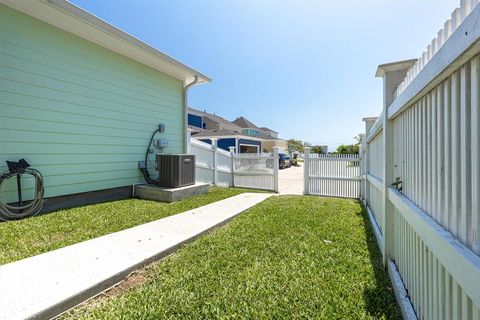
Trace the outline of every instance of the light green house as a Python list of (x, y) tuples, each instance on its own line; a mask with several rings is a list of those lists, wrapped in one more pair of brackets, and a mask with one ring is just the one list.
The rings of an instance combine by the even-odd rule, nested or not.
[[(143, 158), (151, 133), (161, 123), (165, 125), (165, 132), (158, 136), (169, 141), (166, 153), (182, 153), (186, 151), (186, 118), (187, 90), (191, 85), (208, 82), (209, 78), (68, 2), (63, 0), (35, 0), (30, 1), (0, 0), (0, 172), (6, 169), (5, 160), (16, 161), (23, 157), (44, 175), (46, 198), (103, 190), (103, 197), (118, 198), (129, 193), (132, 185), (143, 181), (136, 164)], [(16, 187), (13, 181), (2, 188), (1, 195), (3, 200), (16, 201)], [(32, 192), (33, 181), (26, 181), (25, 197)]]

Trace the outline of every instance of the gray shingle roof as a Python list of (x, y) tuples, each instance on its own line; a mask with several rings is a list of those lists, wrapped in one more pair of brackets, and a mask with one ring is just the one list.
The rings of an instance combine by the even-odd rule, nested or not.
[(247, 119), (242, 116), (233, 121), (232, 122), (237, 125), (243, 128), (255, 128), (259, 129), (257, 126)]
[(242, 128), (239, 126), (233, 123), (228, 120), (216, 115), (204, 111), (196, 110), (198, 109), (189, 108), (189, 113), (199, 116), (206, 117), (216, 123), (221, 127), (224, 129), (240, 133), (242, 132)]
[(221, 128), (218, 129), (208, 130), (196, 128), (191, 127), (195, 132), (191, 135), (197, 138), (200, 137), (231, 136), (236, 136), (241, 135), (247, 137), (253, 137), (242, 133), (243, 129), (248, 128), (253, 128), (257, 129), (260, 133), (260, 134), (254, 137), (258, 138), (268, 140), (281, 140), (268, 135), (266, 131), (277, 133), (276, 131), (269, 129), (265, 127), (260, 128), (258, 127), (247, 119), (243, 117), (238, 118), (232, 122), (228, 120), (217, 115), (202, 111), (189, 107), (189, 113), (209, 119), (215, 123)]

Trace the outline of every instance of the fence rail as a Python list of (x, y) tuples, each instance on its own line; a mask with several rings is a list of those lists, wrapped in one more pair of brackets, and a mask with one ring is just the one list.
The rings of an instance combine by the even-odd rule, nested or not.
[[(480, 319), (480, 54), (480, 34), (478, 26), (480, 19), (480, 6), (476, 6), (477, 1), (462, 1), (462, 6), (454, 12), (455, 19), (449, 21), (437, 40), (429, 46), (428, 52), (407, 74), (405, 80), (401, 82), (390, 104), (385, 103), (383, 112), (375, 123), (369, 120), (362, 149), (362, 166), (365, 180), (362, 190), (362, 198), (367, 207), (385, 262), (393, 279), (402, 279), (401, 287), (396, 287), (397, 293), (404, 290), (409, 298), (399, 297), (406, 318), (433, 319)], [(457, 45), (460, 40), (464, 42), (462, 46)]]

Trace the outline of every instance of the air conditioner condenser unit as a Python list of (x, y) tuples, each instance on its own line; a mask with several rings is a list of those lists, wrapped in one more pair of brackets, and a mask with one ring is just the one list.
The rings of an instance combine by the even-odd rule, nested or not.
[(195, 184), (195, 155), (183, 154), (156, 154), (156, 169), (159, 175), (158, 182), (157, 184), (162, 187), (180, 187)]

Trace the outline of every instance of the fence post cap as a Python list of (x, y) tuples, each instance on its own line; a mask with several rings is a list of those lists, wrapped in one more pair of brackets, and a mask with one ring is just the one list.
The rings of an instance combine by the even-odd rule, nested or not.
[(211, 144), (213, 149), (216, 149), (218, 140), (217, 138), (212, 138), (211, 140)]

